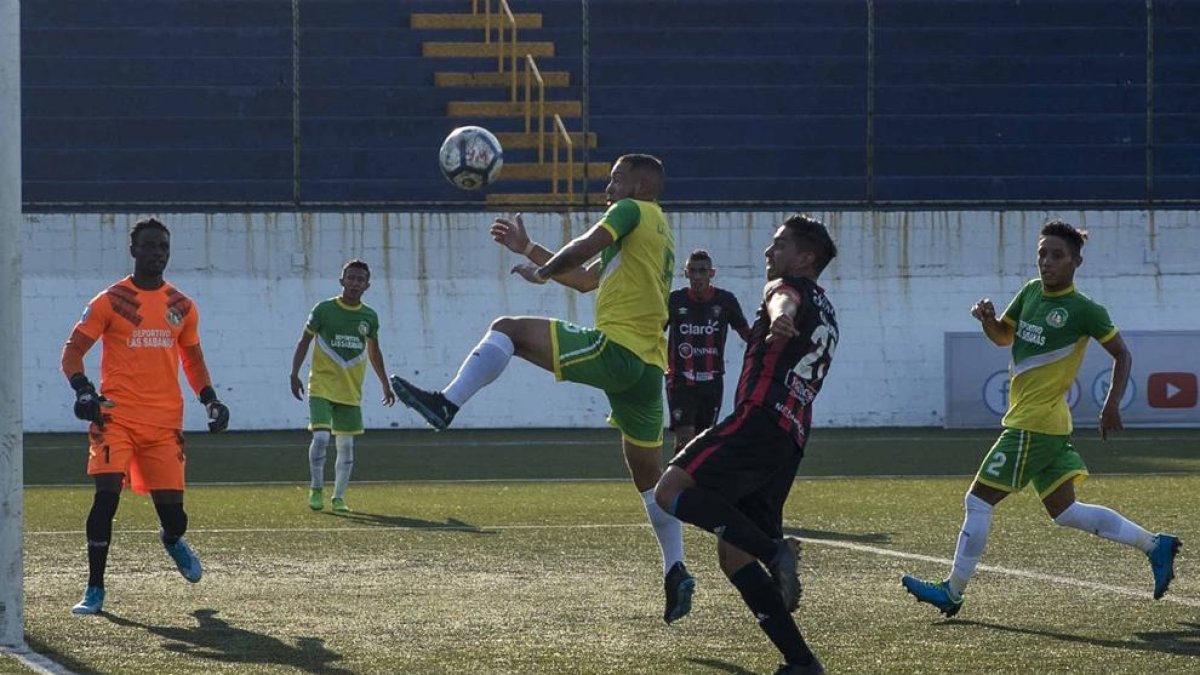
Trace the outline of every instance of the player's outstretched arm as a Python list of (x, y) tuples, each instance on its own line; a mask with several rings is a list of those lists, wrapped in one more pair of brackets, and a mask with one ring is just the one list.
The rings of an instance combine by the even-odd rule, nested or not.
[(377, 376), (383, 391), (382, 401), (385, 406), (392, 406), (396, 401), (396, 396), (390, 385), (386, 371), (383, 357), (377, 339), (368, 338), (368, 357), (373, 369)]
[(1014, 337), (1014, 330), (1013, 326), (997, 318), (995, 307), (990, 298), (983, 298), (972, 306), (970, 313), (972, 317), (979, 321), (986, 336), (996, 345), (1005, 346), (1012, 344)]
[[(534, 242), (530, 239), (525, 229), (521, 215), (517, 213), (512, 219), (497, 218), (489, 229), (493, 240), (515, 253), (524, 255), (532, 264), (519, 264), (511, 270), (532, 283), (544, 283), (545, 279), (534, 279), (531, 272), (550, 262), (557, 254)], [(562, 270), (551, 275), (556, 282), (580, 292), (588, 292), (598, 287), (599, 277), (599, 265), (583, 266), (583, 263), (595, 256), (605, 246), (600, 246), (595, 252), (580, 259), (573, 265), (564, 265)], [(575, 242), (573, 241), (559, 253)]]
[(304, 393), (304, 387), (299, 375), (300, 370), (303, 364), (306, 359), (309, 347), (313, 339), (313, 334), (305, 330), (298, 341), (293, 355), (292, 364), (292, 368), (290, 376), (290, 386), (292, 394), (297, 400), (302, 400)]

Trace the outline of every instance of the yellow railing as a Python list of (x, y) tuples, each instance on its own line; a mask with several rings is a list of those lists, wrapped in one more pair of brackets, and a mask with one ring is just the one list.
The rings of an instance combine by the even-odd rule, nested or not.
[[(498, 18), (496, 27), (498, 46), (498, 72), (505, 73), (504, 61), (505, 57), (505, 26), (508, 25), (510, 36), (510, 47), (508, 51), (510, 58), (510, 69), (515, 72), (517, 60), (517, 24), (515, 17), (507, 0), (498, 0), (497, 11)], [(484, 43), (491, 44), (492, 24), (492, 5), (491, 0), (483, 0), (485, 20)], [(516, 83), (514, 74), (512, 85), (512, 100), (516, 101)], [(478, 0), (473, 0), (472, 7), (472, 14), (478, 14)]]
[[(538, 104), (537, 108), (538, 128), (538, 164), (544, 164), (545, 106), (545, 87), (543, 78), (532, 56), (527, 54), (525, 60), (524, 96), (525, 100), (525, 133), (529, 135), (532, 131), (532, 105), (531, 88), (534, 78), (538, 85)], [(513, 102), (516, 102), (515, 88), (513, 88)], [(515, 69), (512, 76), (515, 83)]]
[(574, 199), (573, 185), (574, 177), (573, 143), (569, 134), (566, 130), (559, 114), (554, 115), (555, 132), (553, 137), (552, 152), (552, 194), (559, 194), (558, 180), (559, 154), (559, 140), (560, 136), (565, 140), (567, 159), (566, 163), (567, 171), (566, 176), (567, 196), (568, 202), (573, 203)]

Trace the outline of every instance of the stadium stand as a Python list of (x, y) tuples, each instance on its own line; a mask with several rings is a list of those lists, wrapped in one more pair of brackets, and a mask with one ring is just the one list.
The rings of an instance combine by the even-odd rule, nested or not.
[[(529, 50), (547, 79), (546, 100), (573, 136), (578, 176), (586, 169), (593, 200), (605, 183), (606, 164), (625, 151), (651, 152), (665, 158), (670, 178), (664, 201), (671, 205), (758, 208), (784, 204), (898, 207), (1069, 202), (1100, 205), (1194, 204), (1200, 103), (1200, 6), (1180, 0), (1133, 3), (1122, 0), (1054, 0), (1049, 2), (900, 0), (877, 2), (758, 0), (609, 0), (584, 4), (578, 0), (511, 0), (522, 55)], [(28, 0), (22, 4), (24, 198), (30, 210), (80, 206), (115, 209), (140, 203), (167, 203), (203, 210), (256, 207), (342, 209), (483, 207), (486, 195), (457, 190), (441, 178), (434, 159), (441, 140), (455, 125), (480, 124), (502, 135), (508, 168), (492, 195), (548, 193), (548, 168), (538, 167), (519, 104), (510, 103), (506, 76), (498, 75), (496, 36), (486, 45), (470, 0), (298, 0), (243, 0)]]

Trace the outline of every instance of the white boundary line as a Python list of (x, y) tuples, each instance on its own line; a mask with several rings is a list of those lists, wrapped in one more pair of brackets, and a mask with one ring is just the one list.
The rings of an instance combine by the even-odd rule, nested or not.
[[(919, 436), (871, 437), (839, 439), (820, 438), (814, 441), (819, 446), (846, 443), (923, 443), (934, 444), (959, 443), (988, 444), (1000, 433), (998, 429), (993, 435), (939, 437), (933, 436)], [(580, 440), (576, 439), (529, 439), (509, 441), (463, 441), (473, 447), (480, 448), (499, 447), (556, 446), (593, 446), (613, 443), (613, 439)], [(1196, 435), (1120, 437), (1109, 439), (1106, 443), (1127, 444), (1167, 442), (1188, 442), (1200, 437), (1200, 431)], [(244, 450), (306, 447), (306, 443), (257, 443), (248, 441), (244, 443), (230, 443), (210, 446), (214, 448)], [(459, 444), (451, 440), (439, 442), (412, 442), (394, 443), (404, 449), (453, 449)], [(39, 445), (35, 443), (27, 443), (27, 449), (60, 451), (67, 450), (87, 450), (86, 438), (82, 433), (80, 443), (67, 445)], [(521, 429), (504, 430), (519, 434)], [(981, 445), (981, 451), (988, 448)], [(197, 430), (192, 435), (200, 435)]]
[[(545, 525), (447, 526), (418, 527), (414, 526), (375, 525), (358, 527), (302, 528), (230, 528), (196, 529), (191, 531), (212, 534), (302, 532), (312, 533), (339, 532), (378, 532), (382, 530), (411, 531), (440, 531), (485, 532), (533, 530), (576, 529), (611, 529), (648, 528), (649, 524), (595, 524)], [(1151, 593), (1107, 584), (1024, 570), (991, 565), (980, 565), (978, 569), (1004, 575), (1116, 594), (1139, 599), (1151, 599)], [(949, 559), (836, 540), (801, 537), (801, 541), (809, 545), (828, 546), (877, 555), (934, 563), (950, 566), (953, 562)], [(1200, 599), (1168, 594), (1162, 600), (1200, 609)], [(27, 535), (80, 535), (83, 531), (30, 531)], [(122, 532), (146, 534), (157, 534), (156, 530), (123, 530)]]
[[(542, 478), (501, 478), (473, 479), (451, 478), (376, 480), (354, 480), (354, 485), (387, 485), (464, 484), (529, 483), (585, 483), (628, 482), (628, 477), (615, 477), (593, 478), (554, 477)], [(796, 475), (796, 482), (864, 479), (868, 480), (957, 479), (969, 481), (975, 473), (957, 474), (842, 474), (815, 476), (807, 475)], [(291, 481), (189, 481), (188, 486), (223, 487), (308, 487), (303, 479)], [(1192, 470), (1153, 472), (1121, 472), (1089, 473), (1088, 478), (1133, 477), (1191, 477), (1200, 476), (1200, 471)], [(70, 488), (93, 489), (92, 483), (41, 484), (29, 482), (25, 488)]]
[(30, 670), (43, 675), (75, 675), (72, 671), (24, 645), (18, 648), (0, 647), (0, 651), (11, 656)]

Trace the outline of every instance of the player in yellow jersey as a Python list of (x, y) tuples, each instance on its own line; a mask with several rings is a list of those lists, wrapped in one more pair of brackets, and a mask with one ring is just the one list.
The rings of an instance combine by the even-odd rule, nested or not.
[(601, 220), (555, 253), (531, 241), (519, 215), (512, 220), (496, 219), (491, 228), (492, 239), (531, 261), (514, 267), (512, 272), (537, 285), (552, 280), (580, 292), (598, 291), (594, 328), (579, 326), (561, 320), (541, 317), (499, 317), (464, 361), (454, 380), (440, 391), (426, 391), (395, 375), (391, 383), (399, 399), (422, 415), (437, 430), (446, 429), (458, 411), (474, 394), (500, 376), (514, 354), (554, 374), (556, 379), (582, 383), (605, 391), (612, 410), (607, 421), (621, 431), (624, 456), (662, 550), (666, 601), (663, 619), (670, 624), (689, 612), (695, 582), (683, 563), (682, 524), (655, 504), (654, 488), (662, 473), (663, 411), (662, 392), (666, 362), (666, 338), (661, 330), (667, 319), (667, 302), (674, 265), (674, 239), (657, 200), (664, 185), (662, 161), (650, 155), (632, 154), (617, 158), (606, 193), (610, 206)]
[(1154, 582), (1153, 598), (1161, 599), (1174, 575), (1174, 560), (1181, 543), (1177, 537), (1164, 533), (1154, 534), (1109, 508), (1076, 501), (1075, 484), (1087, 478), (1087, 468), (1071, 443), (1072, 417), (1064, 397), (1079, 370), (1088, 341), (1095, 338), (1113, 358), (1111, 382), (1099, 420), (1100, 439), (1123, 429), (1119, 405), (1128, 383), (1132, 358), (1105, 308), (1074, 289), (1074, 275), (1083, 261), (1081, 251), (1087, 233), (1061, 221), (1050, 221), (1041, 229), (1037, 252), (1039, 278), (1027, 282), (998, 320), (992, 302), (985, 297), (973, 306), (970, 314), (981, 323), (985, 335), (997, 345), (1012, 346), (1009, 405), (1001, 435), (985, 457), (965, 499), (965, 516), (948, 579), (934, 583), (908, 575), (902, 577), (903, 586), (920, 601), (933, 605), (949, 618), (962, 607), (963, 593), (984, 550), (995, 504), (1032, 482), (1050, 517), (1059, 525), (1075, 528), (1143, 551), (1149, 559)]
[(325, 467), (328, 443), (332, 434), (336, 446), (335, 479), (331, 507), (334, 512), (349, 513), (345, 498), (354, 463), (354, 437), (364, 433), (361, 406), (363, 382), (368, 359), (383, 389), (382, 403), (386, 406), (394, 405), (395, 397), (388, 383), (378, 336), (380, 322), (375, 310), (361, 300), (370, 285), (370, 267), (362, 260), (355, 258), (344, 263), (339, 280), (343, 293), (316, 304), (311, 311), (295, 348), (289, 380), (292, 395), (298, 400), (303, 399), (304, 387), (299, 374), (312, 342), (316, 341), (309, 377), (310, 430), (313, 434), (309, 449), (310, 483), (308, 507), (316, 512), (322, 509)]

